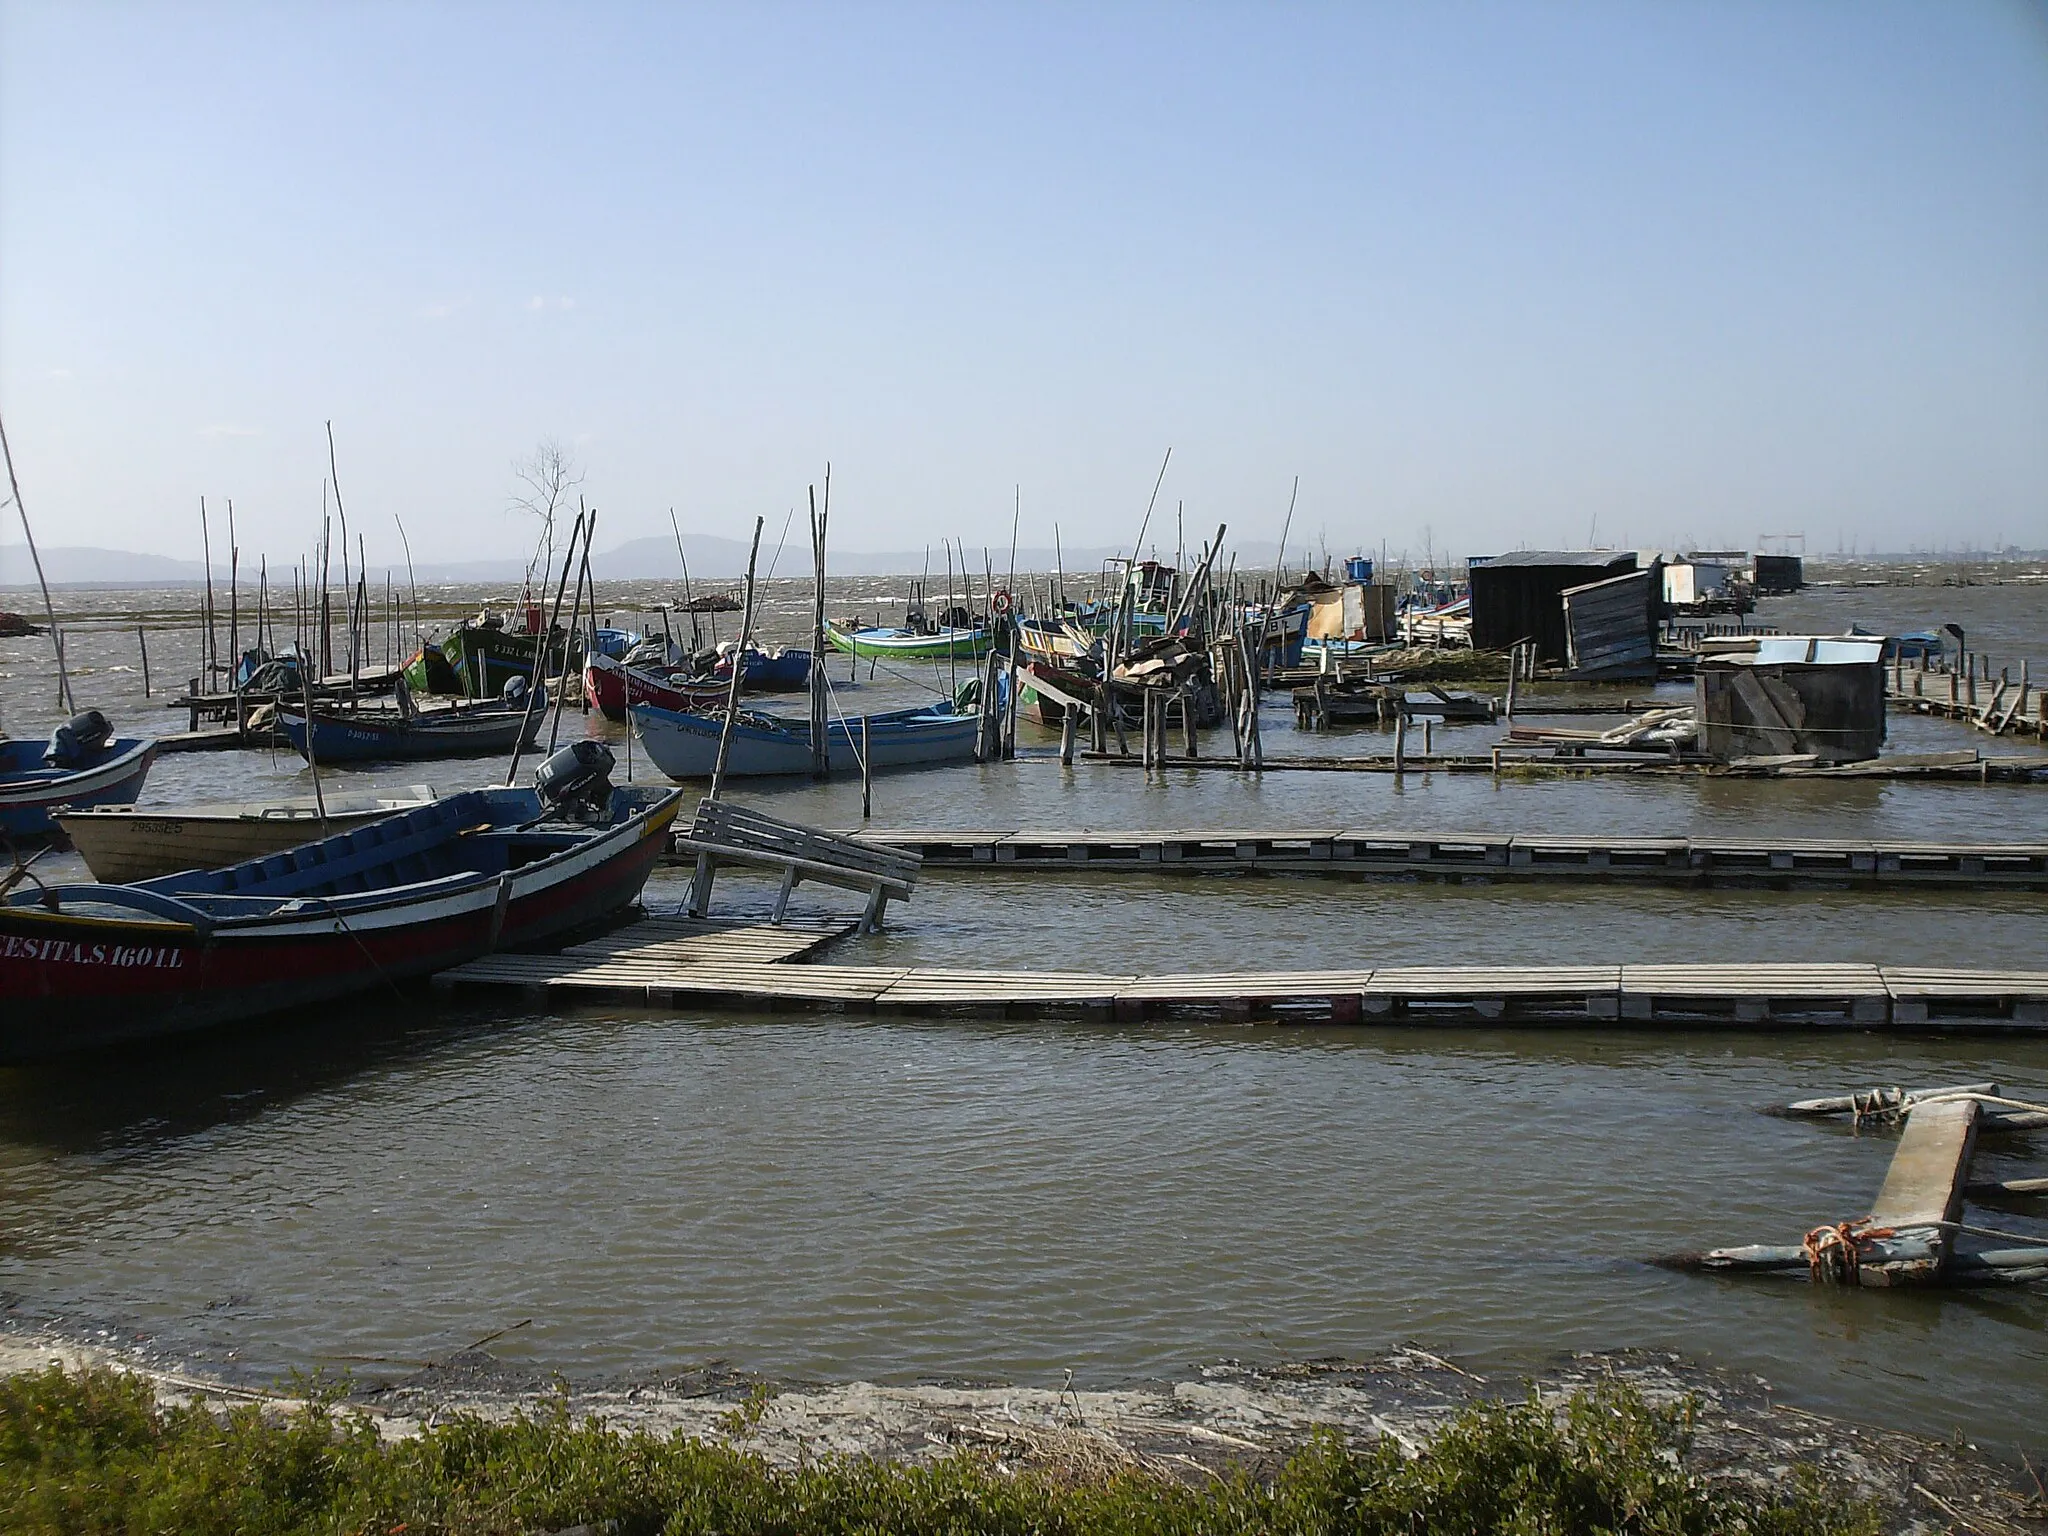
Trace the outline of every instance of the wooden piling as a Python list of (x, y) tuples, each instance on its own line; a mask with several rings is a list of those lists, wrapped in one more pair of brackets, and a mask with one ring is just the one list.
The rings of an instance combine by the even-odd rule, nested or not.
[(138, 624), (137, 631), (141, 662), (141, 667), (146, 699), (151, 696), (150, 668), (146, 640), (146, 630)]

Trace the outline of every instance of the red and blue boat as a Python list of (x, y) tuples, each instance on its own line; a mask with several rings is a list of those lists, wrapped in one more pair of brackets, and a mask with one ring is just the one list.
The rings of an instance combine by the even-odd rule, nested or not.
[[(545, 943), (591, 925), (635, 901), (664, 848), (681, 802), (681, 791), (607, 784), (600, 770), (593, 790), (488, 789), (464, 792), (321, 841), (213, 871), (191, 871), (126, 885), (39, 886), (30, 880), (0, 901), (0, 1060), (19, 1061), (128, 1042), (319, 1004), (433, 973), (498, 949)], [(543, 766), (540, 783), (565, 755), (586, 754), (598, 744), (580, 741)]]

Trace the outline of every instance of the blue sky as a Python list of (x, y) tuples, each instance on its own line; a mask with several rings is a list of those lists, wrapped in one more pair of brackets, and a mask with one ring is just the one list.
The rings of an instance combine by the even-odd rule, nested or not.
[(352, 519), (388, 557), (397, 513), (422, 559), (515, 555), (525, 531), (506, 511), (513, 461), (547, 435), (573, 445), (614, 540), (667, 527), (742, 536), (756, 511), (778, 519), (833, 460), (836, 543), (865, 550), (1007, 539), (1013, 485), (1021, 484), (1025, 541), (1128, 542), (1168, 445), (1167, 507), (1270, 541), (1300, 474), (1295, 543), (1480, 552), (1527, 543), (1745, 544), (1761, 532), (1804, 531), (1812, 548), (2048, 542), (2048, 5), (2011, 3), (888, 6), (56, 5), (0, 0), (0, 403), (41, 539), (195, 555), (197, 497), (235, 498), (244, 547), (284, 557), (312, 540), (332, 418)]

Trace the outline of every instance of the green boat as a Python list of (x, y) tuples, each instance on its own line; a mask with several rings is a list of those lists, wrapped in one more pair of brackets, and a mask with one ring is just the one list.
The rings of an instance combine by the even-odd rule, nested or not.
[[(515, 677), (532, 681), (539, 636), (508, 631), (495, 621), (465, 622), (449, 633), (435, 649), (415, 654), (404, 671), (408, 685), (417, 693), (453, 692), (472, 699), (498, 698), (506, 684)], [(565, 635), (558, 625), (548, 648), (546, 676), (580, 668), (583, 661), (581, 639)]]
[(835, 650), (863, 657), (920, 660), (975, 659), (986, 655), (994, 643), (993, 631), (987, 627), (941, 627), (926, 631), (914, 628), (858, 625), (847, 627), (828, 622), (824, 633)]

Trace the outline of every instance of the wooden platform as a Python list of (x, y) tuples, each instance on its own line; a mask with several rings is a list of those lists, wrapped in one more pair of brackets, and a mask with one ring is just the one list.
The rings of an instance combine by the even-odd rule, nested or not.
[(1157, 1017), (1292, 1018), (1347, 1023), (1485, 1023), (1532, 1026), (1811, 1028), (1986, 1031), (2048, 1034), (2048, 974), (1896, 970), (1861, 964), (1418, 968), (1145, 975), (821, 964), (802, 959), (855, 927), (852, 920), (790, 919), (785, 924), (655, 917), (553, 955), (497, 954), (435, 976), (442, 989), (513, 988), (544, 998), (600, 997), (665, 1006), (691, 1001), (770, 1009), (820, 1008), (877, 1013), (1076, 1016), (1134, 1022)]
[(1843, 840), (1588, 837), (1488, 832), (1400, 832), (1322, 827), (1285, 830), (857, 829), (859, 837), (919, 853), (927, 871), (953, 869), (1002, 874), (1041, 871), (1310, 874), (1460, 880), (1582, 879), (1713, 885), (1811, 886), (1852, 888), (1929, 887), (2048, 889), (2048, 844), (1882, 842)]

